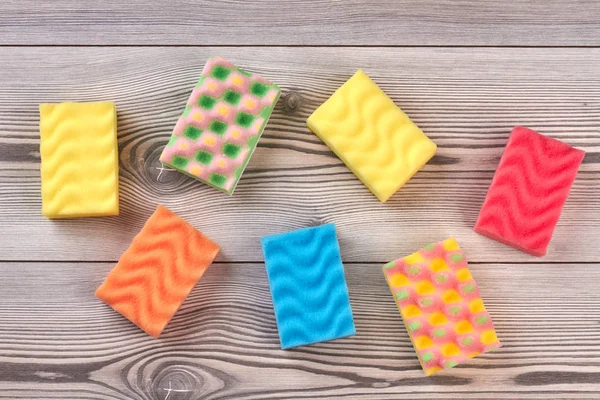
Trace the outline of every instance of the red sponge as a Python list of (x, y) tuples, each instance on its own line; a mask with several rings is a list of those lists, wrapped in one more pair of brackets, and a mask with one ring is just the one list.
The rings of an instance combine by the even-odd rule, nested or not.
[(554, 230), (584, 155), (584, 151), (576, 149), (561, 141), (547, 137), (527, 128), (516, 127), (511, 134), (474, 228), (476, 232), (536, 256), (545, 255)]

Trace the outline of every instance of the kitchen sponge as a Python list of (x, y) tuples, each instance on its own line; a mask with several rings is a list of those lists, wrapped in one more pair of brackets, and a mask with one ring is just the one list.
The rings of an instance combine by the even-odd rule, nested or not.
[(282, 234), (267, 236), (262, 238), (262, 244), (281, 345), (283, 349), (350, 336), (356, 333), (337, 239), (334, 224), (329, 224), (315, 227), (302, 229)]
[(441, 242), (429, 244), (419, 251), (403, 258), (390, 262), (383, 267), (384, 274), (426, 375), (430, 375), (444, 369), (451, 368), (471, 358), (501, 346), (496, 334), (491, 318), (486, 309), (480, 296), (478, 287), (469, 270), (465, 256), (455, 239), (451, 238)]
[(158, 337), (172, 317), (217, 255), (221, 248), (182, 219), (160, 204), (142, 229), (108, 275), (105, 281), (96, 291), (96, 296), (139, 327), (151, 336)]
[(437, 146), (409, 118), (363, 71), (359, 70), (307, 119), (307, 127), (323, 140), (333, 151), (381, 202), (385, 202), (434, 156)]
[(197, 85), (193, 90), (182, 114), (177, 122), (172, 135), (160, 158), (161, 162), (229, 194), (232, 194), (254, 150), (280, 95), (280, 88), (261, 76), (247, 72), (220, 57), (212, 57), (207, 61)]
[(114, 104), (109, 102), (94, 102), (91, 103), (40, 104), (40, 140), (42, 196), (42, 214), (49, 218), (68, 218), (119, 215), (119, 178), (116, 109)]
[(476, 232), (536, 256), (544, 256), (563, 207), (584, 156), (584, 152), (558, 140), (540, 134), (530, 129), (516, 126), (511, 134), (482, 207), (474, 229)]

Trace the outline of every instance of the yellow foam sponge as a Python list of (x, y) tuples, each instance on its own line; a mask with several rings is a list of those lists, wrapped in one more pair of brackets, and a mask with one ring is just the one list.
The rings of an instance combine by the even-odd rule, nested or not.
[(119, 215), (118, 180), (118, 157), (116, 108), (114, 104), (109, 102), (40, 104), (40, 140), (42, 189), (42, 214), (49, 218), (70, 218), (96, 216)]
[(385, 202), (417, 172), (435, 154), (436, 146), (409, 118), (362, 70), (359, 70), (308, 118), (307, 127), (319, 136), (381, 202)]

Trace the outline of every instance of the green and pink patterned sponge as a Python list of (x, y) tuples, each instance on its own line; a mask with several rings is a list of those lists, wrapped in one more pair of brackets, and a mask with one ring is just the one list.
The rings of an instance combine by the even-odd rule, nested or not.
[(207, 60), (199, 81), (193, 90), (183, 113), (177, 122), (172, 135), (160, 158), (162, 163), (227, 193), (232, 194), (255, 148), (280, 94), (280, 90), (278, 86), (257, 75), (246, 72), (220, 57), (213, 57)]

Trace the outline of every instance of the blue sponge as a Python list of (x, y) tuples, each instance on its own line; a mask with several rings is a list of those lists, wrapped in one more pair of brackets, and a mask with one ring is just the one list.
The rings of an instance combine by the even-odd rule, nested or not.
[(356, 332), (334, 223), (315, 227), (302, 229), (282, 234), (268, 236), (261, 238), (267, 272), (282, 349), (290, 348), (350, 336)]

